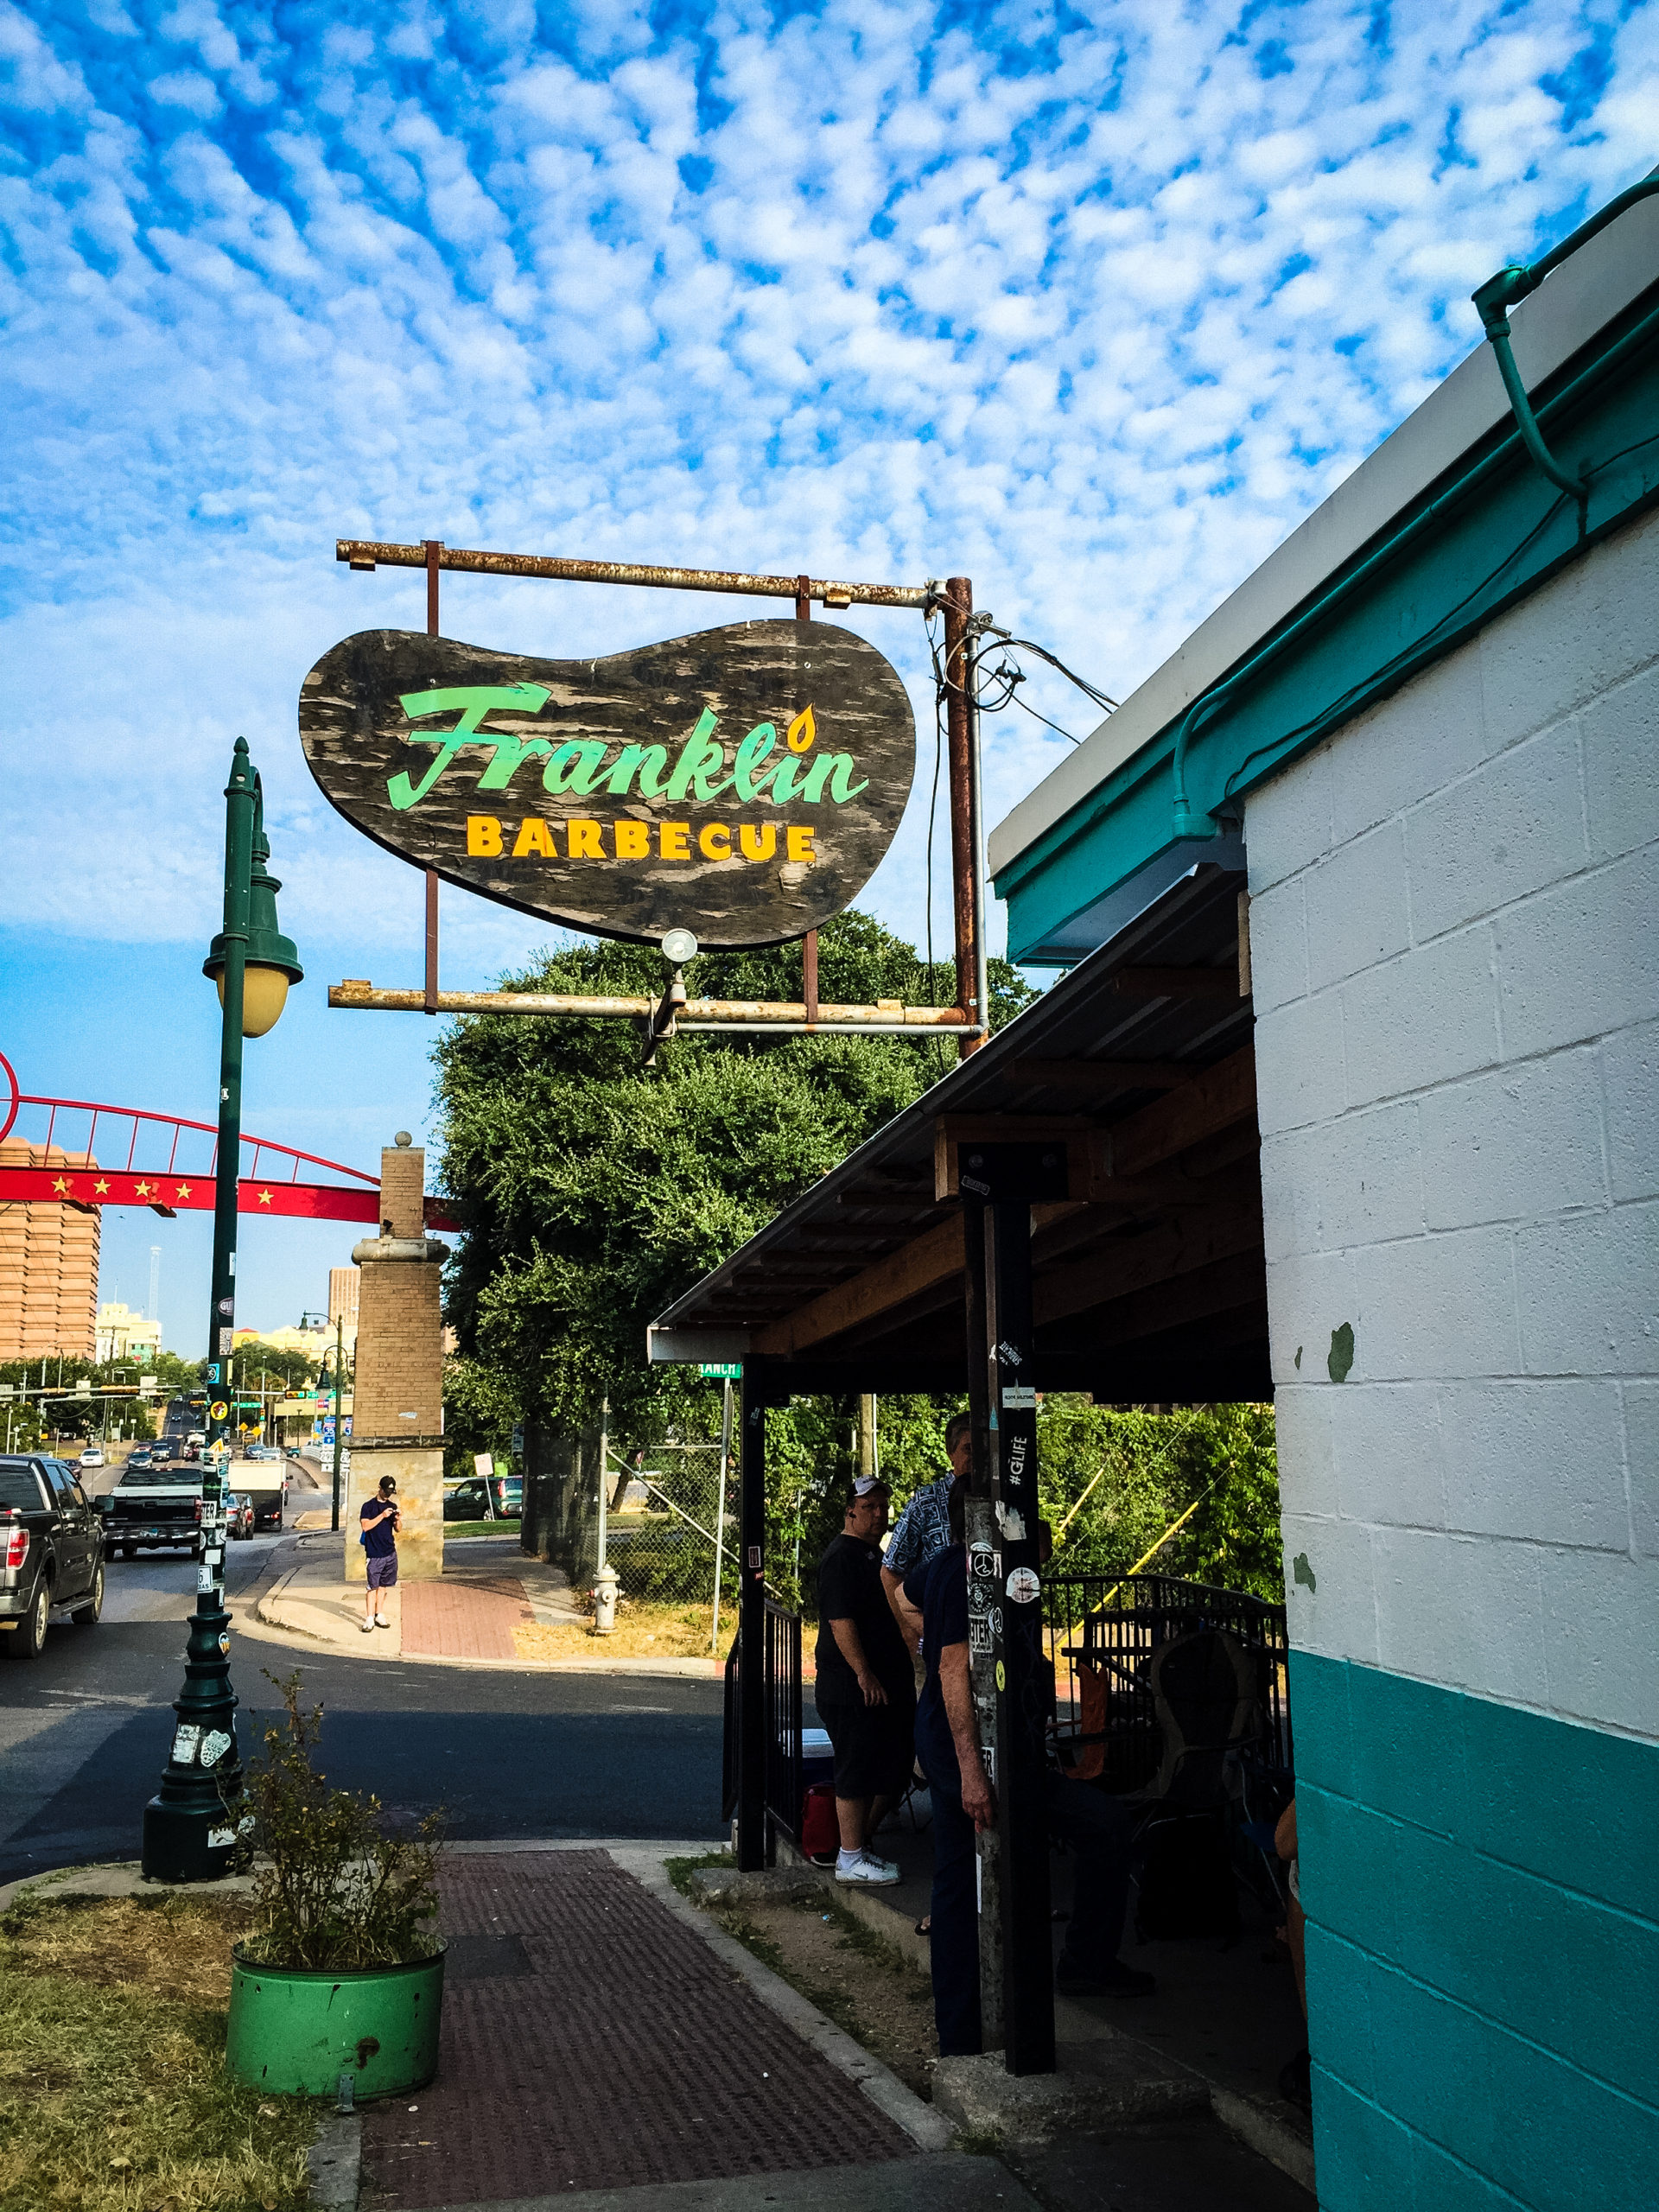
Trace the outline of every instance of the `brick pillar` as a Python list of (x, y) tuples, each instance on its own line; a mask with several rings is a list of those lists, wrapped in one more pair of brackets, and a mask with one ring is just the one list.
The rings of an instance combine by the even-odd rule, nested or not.
[(347, 1579), (365, 1580), (365, 1554), (359, 1541), (360, 1508), (386, 1473), (395, 1478), (404, 1523), (398, 1537), (400, 1579), (436, 1580), (443, 1568), (441, 1270), (447, 1248), (423, 1235), (423, 1154), (401, 1132), (396, 1146), (382, 1151), (382, 1234), (357, 1243), (352, 1256), (360, 1272), (348, 1501), (342, 1518)]

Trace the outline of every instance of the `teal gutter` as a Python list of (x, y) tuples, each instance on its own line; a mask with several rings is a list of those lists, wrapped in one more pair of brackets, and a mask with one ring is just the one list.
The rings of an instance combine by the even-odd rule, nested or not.
[[(1579, 464), (1570, 518), (1531, 473), (1529, 444), (1522, 427), (1490, 433), (1475, 461), (1353, 563), (1252, 653), (1118, 767), (1096, 791), (997, 874), (996, 892), (1010, 904), (1010, 957), (1039, 961), (1065, 923), (1172, 846), (1215, 836), (1214, 813), (1412, 677), (1659, 495), (1659, 468), (1629, 458), (1659, 443), (1659, 380), (1648, 373), (1641, 388), (1607, 389), (1626, 369), (1637, 369), (1659, 337), (1659, 315), (1650, 291), (1611, 324), (1594, 357), (1538, 407), (1538, 419), (1560, 428)], [(1165, 771), (1173, 772), (1179, 747), (1184, 786), (1190, 761), (1201, 785), (1195, 805), (1184, 787), (1173, 818)], [(1490, 569), (1471, 594), (1467, 579)]]

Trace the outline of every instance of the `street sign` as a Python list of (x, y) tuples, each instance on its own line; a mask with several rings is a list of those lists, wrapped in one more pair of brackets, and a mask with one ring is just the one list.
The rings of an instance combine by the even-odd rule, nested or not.
[(656, 944), (671, 927), (689, 925), (708, 949), (767, 944), (798, 938), (847, 907), (869, 878), (895, 836), (910, 791), (915, 757), (914, 716), (897, 671), (862, 638), (828, 623), (767, 620), (740, 624), (599, 659), (544, 661), (415, 632), (366, 631), (334, 645), (302, 682), (299, 728), (308, 765), (327, 798), (355, 827), (404, 859), (497, 901), (585, 931)]
[(741, 1363), (700, 1363), (698, 1370), (699, 1376), (705, 1379), (741, 1381), (742, 1376)]

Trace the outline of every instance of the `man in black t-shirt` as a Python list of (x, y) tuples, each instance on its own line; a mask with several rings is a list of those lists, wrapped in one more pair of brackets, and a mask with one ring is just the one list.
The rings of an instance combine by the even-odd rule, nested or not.
[(870, 1853), (868, 1841), (907, 1784), (913, 1760), (914, 1680), (910, 1656), (881, 1584), (880, 1540), (887, 1524), (888, 1492), (871, 1477), (857, 1478), (846, 1508), (842, 1533), (826, 1549), (817, 1571), (819, 1630), (815, 1702), (835, 1751), (835, 1787), (840, 1841), (836, 1880), (864, 1887), (897, 1883), (899, 1869)]
[[(982, 2048), (976, 1833), (996, 1825), (995, 1798), (980, 1754), (973, 1703), (963, 1502), (959, 1494), (950, 1501), (952, 1546), (907, 1576), (899, 1592), (902, 1610), (919, 1637), (927, 1677), (916, 1715), (917, 1749), (930, 1789), (935, 1862), (931, 1910), (931, 1967), (941, 2056), (977, 2053)], [(1134, 1819), (1125, 1805), (1050, 1768), (1043, 1775), (1044, 1811), (1051, 1835), (1068, 1842), (1077, 1856), (1072, 1914), (1056, 1975), (1060, 1989), (1124, 1998), (1150, 1996), (1155, 1981), (1116, 1957), (1124, 1923)]]

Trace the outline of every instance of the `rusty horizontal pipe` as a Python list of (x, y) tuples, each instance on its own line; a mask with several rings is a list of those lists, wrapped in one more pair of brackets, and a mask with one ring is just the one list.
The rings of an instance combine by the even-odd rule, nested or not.
[[(708, 592), (798, 601), (804, 595), (832, 608), (861, 604), (924, 610), (938, 597), (929, 588), (849, 582), (817, 579), (512, 554), (439, 546), (435, 558), (439, 569), (488, 575)], [(364, 571), (382, 565), (427, 569), (430, 563), (426, 545), (339, 539), (336, 543), (336, 560)]]
[[(681, 1019), (676, 1024), (677, 1033), (698, 1032), (727, 1033), (763, 1028), (770, 1033), (893, 1035), (925, 1038), (945, 1027), (953, 1037), (981, 1035), (976, 1025), (963, 1025), (959, 1019), (924, 1024), (915, 1020), (896, 1020), (890, 1017), (879, 1020), (705, 1020)], [(929, 1012), (957, 1014), (955, 1009), (940, 1009)]]
[[(649, 1019), (659, 1002), (652, 997), (613, 997), (492, 991), (478, 992), (440, 991), (437, 995), (438, 1013)], [(963, 1028), (959, 1007), (840, 1005), (826, 1002), (820, 1006), (813, 1028), (906, 1031)], [(677, 1013), (677, 1026), (808, 1027), (808, 1010), (804, 1003), (690, 999)], [(378, 988), (368, 983), (349, 981), (328, 988), (327, 1002), (331, 1007), (360, 1010), (425, 1012), (424, 990)]]

